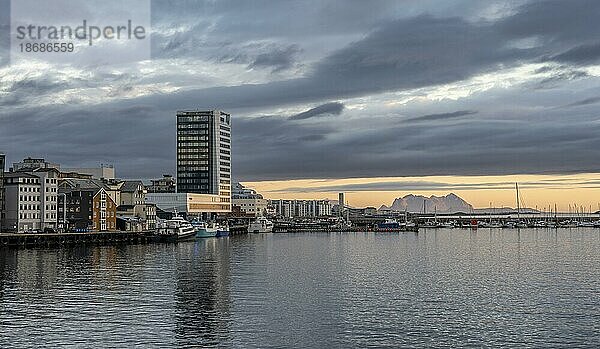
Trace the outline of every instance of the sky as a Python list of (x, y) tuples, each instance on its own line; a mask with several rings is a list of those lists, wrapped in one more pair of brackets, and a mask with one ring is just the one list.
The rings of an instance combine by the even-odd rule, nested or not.
[(565, 208), (573, 202), (596, 207), (600, 198), (597, 187), (600, 180), (600, 41), (598, 37), (600, 2), (591, 0), (539, 1), (328, 0), (300, 1), (178, 1), (152, 1), (151, 59), (100, 66), (74, 65), (32, 61), (9, 64), (6, 52), (0, 52), (0, 147), (10, 163), (31, 155), (72, 167), (112, 163), (122, 178), (153, 178), (175, 171), (175, 111), (182, 109), (222, 109), (233, 116), (233, 177), (273, 198), (335, 198), (336, 191), (346, 191), (351, 204), (358, 206), (391, 204), (393, 198), (410, 193), (430, 195), (455, 192), (477, 207), (514, 205), (513, 182), (521, 181), (527, 205), (543, 207), (554, 202)]

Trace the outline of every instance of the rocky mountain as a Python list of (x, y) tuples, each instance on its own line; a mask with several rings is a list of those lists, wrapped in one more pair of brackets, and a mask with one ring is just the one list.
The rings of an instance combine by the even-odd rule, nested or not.
[(434, 196), (427, 197), (420, 195), (409, 194), (401, 198), (396, 198), (390, 207), (384, 205), (379, 209), (390, 209), (394, 211), (405, 211), (419, 213), (423, 212), (424, 201), (427, 213), (436, 211), (439, 213), (452, 213), (459, 212), (470, 213), (473, 209), (472, 205), (453, 193), (451, 193), (445, 196)]

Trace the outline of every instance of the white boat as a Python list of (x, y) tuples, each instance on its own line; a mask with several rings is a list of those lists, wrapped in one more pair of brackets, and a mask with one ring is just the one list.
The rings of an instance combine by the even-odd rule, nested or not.
[(179, 240), (192, 237), (195, 235), (196, 231), (192, 224), (185, 220), (182, 216), (178, 216), (176, 212), (175, 215), (170, 219), (163, 222), (162, 226), (158, 229), (158, 233), (164, 235), (173, 235)]
[(219, 225), (213, 222), (205, 222), (197, 220), (195, 220), (191, 223), (195, 227), (196, 237), (201, 238), (215, 237), (217, 234), (219, 229)]
[(262, 216), (261, 216), (249, 224), (248, 231), (250, 233), (269, 233), (273, 231), (274, 224), (266, 218)]

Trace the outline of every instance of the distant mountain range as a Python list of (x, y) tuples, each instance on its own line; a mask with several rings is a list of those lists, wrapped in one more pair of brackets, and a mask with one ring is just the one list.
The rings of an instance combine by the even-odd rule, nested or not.
[[(472, 205), (453, 193), (443, 196), (432, 196), (428, 197), (420, 195), (409, 194), (401, 198), (396, 198), (391, 206), (382, 205), (379, 210), (389, 210), (402, 212), (404, 211), (416, 213), (422, 213), (425, 204), (426, 213), (456, 213), (460, 212), (467, 213), (509, 213), (517, 211), (511, 207), (474, 209)], [(538, 211), (528, 208), (522, 208), (521, 213), (532, 213)]]

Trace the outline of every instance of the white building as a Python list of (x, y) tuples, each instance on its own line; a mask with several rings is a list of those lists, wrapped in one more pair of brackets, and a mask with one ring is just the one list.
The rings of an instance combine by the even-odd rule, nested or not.
[(147, 193), (145, 197), (146, 203), (151, 203), (155, 204), (157, 208), (165, 212), (174, 212), (175, 209), (178, 213), (186, 215), (199, 216), (203, 214), (226, 213), (230, 212), (230, 202), (221, 202), (221, 198), (219, 195), (187, 193)]
[(276, 215), (286, 217), (307, 217), (330, 216), (332, 212), (332, 202), (326, 199), (324, 200), (270, 200), (269, 203), (270, 207), (274, 208)]
[(14, 232), (40, 231), (43, 229), (42, 224), (42, 195), (40, 179), (39, 177), (23, 172), (10, 172), (5, 174), (4, 185), (5, 183), (5, 218), (3, 221), (3, 230)]
[(115, 169), (113, 165), (102, 164), (98, 167), (86, 168), (60, 168), (61, 172), (68, 173), (75, 173), (87, 175), (91, 175), (95, 179), (115, 179)]
[(235, 183), (232, 190), (232, 206), (238, 208), (243, 215), (260, 216), (266, 215), (268, 204), (268, 200), (264, 199), (262, 195), (257, 193), (255, 190), (245, 187), (239, 183)]

